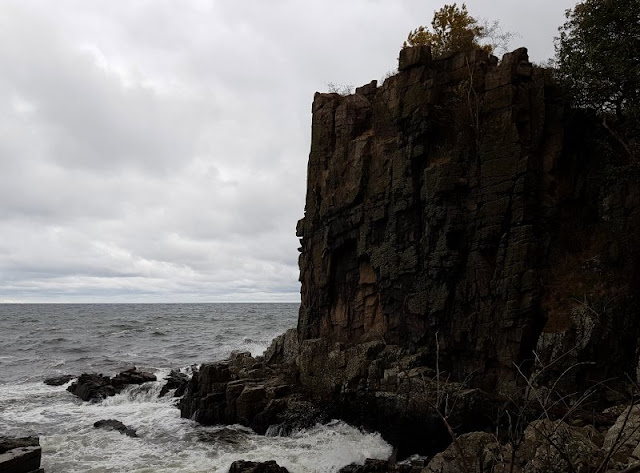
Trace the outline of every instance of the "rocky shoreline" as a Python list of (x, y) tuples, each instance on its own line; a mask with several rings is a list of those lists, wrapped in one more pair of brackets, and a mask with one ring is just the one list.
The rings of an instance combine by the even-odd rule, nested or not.
[[(340, 473), (414, 473), (495, 472), (538, 473), (574, 471), (578, 472), (597, 471), (598, 466), (609, 465), (603, 472), (640, 471), (640, 406), (631, 406), (634, 400), (604, 408), (609, 403), (602, 397), (589, 399), (589, 410), (575, 403), (566, 410), (550, 405), (544, 410), (539, 402), (541, 396), (549, 396), (548, 386), (535, 387), (529, 401), (521, 399), (518, 404), (504, 396), (492, 395), (447, 379), (447, 375), (420, 365), (420, 354), (407, 354), (397, 347), (381, 347), (371, 343), (346, 352), (352, 378), (345, 380), (347, 386), (363, 372), (367, 372), (368, 386), (360, 386), (360, 396), (336, 394), (331, 402), (304, 387), (299, 381), (309, 375), (299, 372), (300, 354), (290, 343), (297, 343), (290, 330), (276, 339), (262, 357), (253, 357), (249, 352), (234, 352), (228, 360), (202, 364), (182, 386), (168, 388), (175, 394), (178, 389), (185, 390), (176, 403), (183, 417), (191, 418), (203, 424), (242, 424), (261, 434), (283, 435), (337, 418), (380, 432), (395, 448), (393, 457), (386, 460), (368, 460), (362, 465), (348, 465), (341, 469)], [(11, 469), (12, 463), (1, 464), (7, 473), (39, 473), (40, 449), (36, 438), (5, 440), (11, 460), (27, 466)], [(104, 379), (116, 379), (120, 389), (151, 376), (132, 368), (112, 378), (87, 374), (79, 376), (68, 390), (88, 402), (102, 402), (84, 394), (95, 390), (96, 379), (104, 387)], [(271, 460), (261, 463), (238, 461), (230, 465), (230, 472), (282, 473), (288, 471)], [(136, 437), (136, 432), (115, 419), (97, 421), (94, 427), (117, 430), (124, 435)], [(176, 375), (172, 372), (164, 385), (175, 386)], [(375, 370), (381, 375), (373, 392)], [(394, 415), (400, 419), (390, 423)]]

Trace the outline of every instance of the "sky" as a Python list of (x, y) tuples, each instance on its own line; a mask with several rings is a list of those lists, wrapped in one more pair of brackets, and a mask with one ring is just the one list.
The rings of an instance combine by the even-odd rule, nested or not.
[[(410, 29), (430, 23), (434, 11), (444, 4), (437, 0), (0, 0), (0, 127), (0, 302), (299, 302), (297, 220), (303, 217), (307, 161), (310, 147), (311, 105), (315, 91), (327, 91), (330, 84), (358, 86), (395, 72), (399, 50)], [(531, 60), (540, 62), (553, 56), (553, 38), (574, 0), (467, 0), (468, 11), (476, 18), (499, 20), (504, 30), (517, 33), (509, 48), (528, 47)]]

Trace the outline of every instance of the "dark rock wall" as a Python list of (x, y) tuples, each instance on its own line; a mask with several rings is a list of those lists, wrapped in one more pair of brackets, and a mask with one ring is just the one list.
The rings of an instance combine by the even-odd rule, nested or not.
[(608, 358), (598, 365), (602, 376), (635, 367), (639, 324), (637, 306), (630, 301), (638, 290), (639, 193), (637, 181), (601, 179), (603, 164), (590, 142), (595, 125), (567, 110), (546, 72), (530, 64), (525, 48), (504, 56), (502, 62), (477, 50), (433, 61), (427, 48), (409, 48), (400, 54), (400, 72), (378, 87), (373, 82), (349, 96), (317, 93), (314, 99), (312, 135), (305, 214), (296, 231), (301, 238), (300, 273), (302, 301), (297, 331), (302, 350), (315, 339), (348, 345), (376, 341), (430, 354), (432, 366), (438, 351), (440, 365), (460, 379), (473, 372), (476, 385), (489, 390), (507, 391), (518, 379), (514, 364), (530, 359), (535, 348), (549, 357), (578, 346), (575, 356)]

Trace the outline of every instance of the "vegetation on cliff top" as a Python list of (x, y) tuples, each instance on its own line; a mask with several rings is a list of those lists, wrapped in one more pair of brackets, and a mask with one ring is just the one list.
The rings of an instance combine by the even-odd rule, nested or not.
[(420, 26), (410, 32), (407, 39), (403, 44), (403, 48), (421, 45), (430, 45), (433, 57), (440, 57), (450, 53), (474, 49), (481, 49), (491, 53), (499, 49), (506, 49), (508, 43), (513, 38), (514, 34), (509, 32), (504, 32), (497, 21), (490, 23), (486, 21), (481, 22), (469, 14), (465, 3), (460, 8), (455, 3), (444, 5), (441, 9), (435, 12), (431, 25), (432, 32), (426, 26)]
[(450, 5), (445, 5), (439, 10), (435, 12), (431, 24), (433, 32), (423, 25), (410, 32), (402, 47), (408, 47), (420, 45), (430, 45), (434, 57), (441, 56), (447, 53), (479, 48), (491, 53), (494, 48), (490, 44), (482, 45), (478, 42), (487, 36), (486, 28), (480, 25), (476, 19), (469, 14), (465, 4), (459, 7), (454, 3)]

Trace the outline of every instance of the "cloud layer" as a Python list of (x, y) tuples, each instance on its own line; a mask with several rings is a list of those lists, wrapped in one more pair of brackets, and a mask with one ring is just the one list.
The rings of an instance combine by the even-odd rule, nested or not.
[[(409, 29), (428, 22), (440, 4), (434, 1), (364, 0), (343, 1), (261, 0), (226, 1), (140, 0), (127, 2), (68, 0), (5, 0), (0, 6), (0, 140), (0, 301), (70, 302), (299, 300), (295, 223), (303, 214), (306, 166), (310, 132), (310, 107), (314, 91), (326, 89), (329, 82), (360, 85), (394, 70), (398, 50)], [(552, 38), (570, 1), (467, 1), (472, 15), (500, 20), (505, 29), (521, 33), (511, 46), (527, 45), (534, 61), (552, 56)]]

